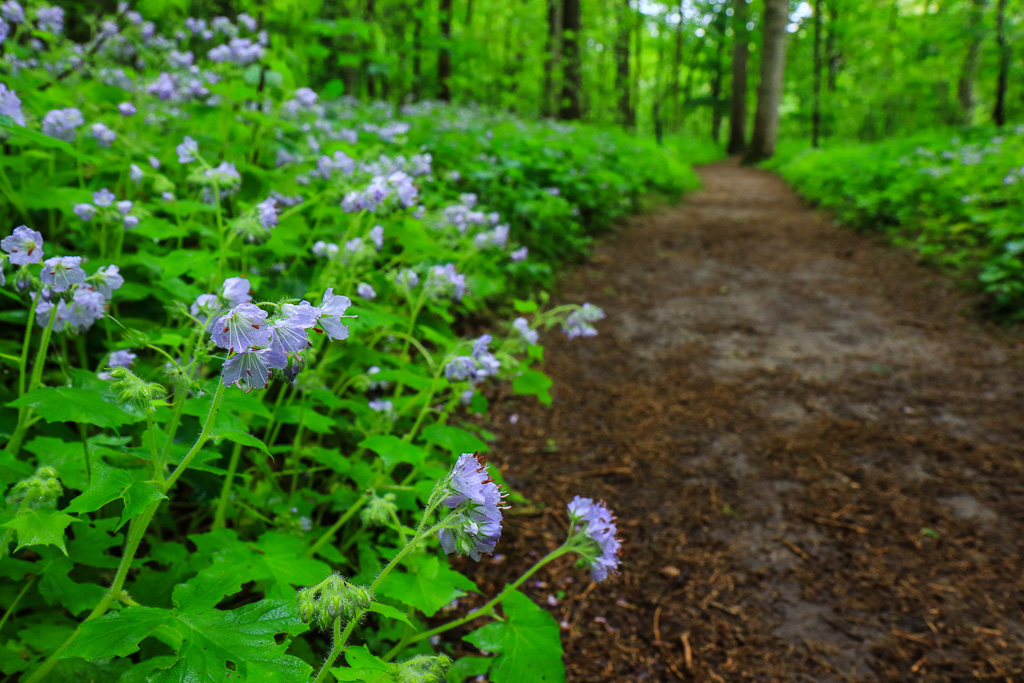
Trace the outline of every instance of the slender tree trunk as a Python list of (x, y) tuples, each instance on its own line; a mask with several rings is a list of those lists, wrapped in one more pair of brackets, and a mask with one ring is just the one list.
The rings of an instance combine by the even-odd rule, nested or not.
[(723, 109), (721, 101), (724, 66), (724, 53), (726, 26), (726, 17), (724, 8), (721, 8), (714, 21), (718, 34), (717, 38), (715, 62), (711, 85), (712, 107), (712, 117), (711, 136), (713, 141), (717, 146), (720, 140)]
[[(369, 25), (369, 37), (363, 47), (364, 54), (369, 51), (373, 43), (373, 34), (376, 28), (372, 25), (376, 22), (375, 9), (376, 0), (367, 0), (364, 8), (363, 19), (365, 23)], [(372, 100), (377, 98), (378, 94), (376, 81), (373, 74), (370, 73), (370, 68), (372, 64), (371, 60), (365, 57), (361, 61), (361, 73), (366, 85), (367, 96)]]
[(473, 0), (466, 0), (466, 7), (464, 23), (467, 28), (471, 26), (472, 22), (473, 12)]
[(819, 140), (821, 124), (821, 72), (822, 68), (821, 39), (822, 26), (821, 5), (821, 0), (815, 0), (814, 9), (813, 69), (813, 98), (812, 121), (812, 147), (817, 148), (819, 144)]
[(783, 91), (786, 51), (788, 14), (789, 6), (788, 0), (766, 0), (766, 8), (762, 28), (762, 48), (760, 78), (757, 92), (758, 98), (752, 142), (745, 159), (746, 163), (754, 163), (773, 156), (777, 139), (779, 120), (779, 107)]
[(672, 95), (672, 127), (674, 131), (679, 131), (681, 120), (680, 91), (680, 73), (682, 65), (683, 39), (683, 9), (685, 0), (681, 0), (679, 10), (679, 21), (676, 28), (675, 43), (675, 50), (673, 64)]
[(827, 88), (828, 92), (835, 92), (837, 88), (837, 81), (838, 75), (842, 62), (842, 56), (836, 44), (836, 28), (838, 25), (838, 9), (836, 6), (836, 0), (829, 0), (829, 16), (828, 29), (826, 41), (826, 52), (828, 60)]
[(958, 83), (957, 94), (963, 117), (963, 122), (968, 124), (972, 121), (974, 105), (974, 86), (980, 66), (981, 56), (981, 47), (985, 32), (982, 20), (988, 0), (972, 0), (972, 4), (967, 29), (967, 50)]
[(561, 60), (560, 39), (561, 16), (559, 11), (561, 6), (559, 0), (547, 0), (547, 20), (548, 30), (545, 45), (545, 51), (546, 59), (544, 72), (543, 97), (541, 115), (546, 118), (552, 117), (557, 109), (554, 105), (555, 93), (555, 76), (557, 67)]
[(451, 46), (452, 0), (440, 0), (439, 7), (439, 26), (441, 45), (438, 52), (437, 74), (439, 97), (440, 101), (451, 102), (450, 80), (452, 73)]
[(413, 33), (412, 62), (413, 80), (411, 89), (414, 100), (419, 101), (422, 96), (422, 37), (424, 6), (425, 0), (417, 0), (413, 14)]
[(734, 0), (732, 4), (733, 10), (733, 32), (734, 40), (732, 62), (732, 85), (730, 115), (730, 134), (727, 152), (732, 155), (742, 153), (746, 147), (747, 103), (747, 64), (749, 52), (749, 33), (747, 29), (747, 0)]
[(1011, 61), (1011, 49), (1005, 33), (1005, 12), (1006, 0), (998, 0), (996, 23), (996, 30), (999, 64), (995, 96), (995, 104), (993, 112), (993, 122), (1000, 127), (1004, 126), (1006, 121), (1005, 106), (1009, 70)]
[(581, 116), (581, 106), (580, 101), (582, 86), (582, 79), (581, 58), (579, 41), (582, 24), (580, 0), (562, 0), (562, 44), (563, 84), (560, 108), (560, 118), (564, 120), (578, 120)]
[(664, 77), (665, 61), (665, 41), (659, 39), (657, 45), (658, 54), (654, 95), (652, 99), (652, 117), (656, 142), (659, 146), (663, 144), (663, 135), (664, 129), (661, 110), (662, 101), (665, 93)]
[(632, 26), (629, 20), (631, 11), (629, 0), (619, 0), (617, 7), (617, 32), (615, 46), (616, 69), (615, 88), (618, 95), (618, 107), (620, 122), (625, 126), (630, 126), (634, 120), (631, 108), (630, 53), (630, 42)]
[(644, 16), (639, 7), (639, 0), (635, 16), (635, 62), (632, 98), (633, 104), (631, 108), (631, 117), (626, 125), (631, 128), (636, 129), (637, 125), (637, 112), (641, 106), (640, 97), (640, 84), (642, 73), (643, 36)]

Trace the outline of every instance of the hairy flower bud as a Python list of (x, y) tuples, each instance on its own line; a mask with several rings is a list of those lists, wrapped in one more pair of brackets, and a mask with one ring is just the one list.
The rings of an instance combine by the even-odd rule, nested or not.
[(164, 388), (161, 384), (146, 382), (129, 369), (125, 367), (115, 367), (109, 373), (110, 379), (114, 380), (111, 387), (118, 395), (119, 402), (136, 404), (142, 406), (149, 404), (157, 396), (165, 393)]
[(393, 515), (397, 512), (397, 507), (394, 502), (396, 497), (394, 493), (387, 493), (382, 497), (378, 496), (374, 494), (360, 513), (361, 520), (367, 525), (373, 527), (383, 527), (390, 523)]
[(305, 623), (312, 623), (325, 630), (331, 627), (336, 620), (340, 619), (343, 624), (357, 618), (372, 605), (373, 597), (368, 588), (351, 584), (338, 574), (332, 574), (319, 584), (299, 590), (296, 597), (299, 616)]
[(445, 673), (453, 661), (445, 655), (440, 655), (419, 655), (398, 664), (392, 674), (396, 683), (442, 683), (445, 679)]
[(7, 499), (8, 505), (22, 505), (28, 509), (54, 508), (63, 491), (57, 472), (53, 467), (44, 466), (37, 469), (34, 475), (15, 484)]

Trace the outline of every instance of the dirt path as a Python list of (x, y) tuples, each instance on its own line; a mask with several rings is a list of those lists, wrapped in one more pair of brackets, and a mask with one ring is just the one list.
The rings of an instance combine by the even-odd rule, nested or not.
[(549, 335), (546, 368), (555, 381), (553, 410), (513, 398), (499, 406), (500, 437), (493, 456), (512, 485), (548, 510), (510, 519), (501, 546), (506, 558), (476, 572), (481, 583), (510, 578), (563, 537), (564, 505), (575, 493), (605, 499), (618, 514), (624, 542), (624, 572), (605, 584), (589, 587), (587, 574), (565, 563), (529, 591), (542, 605), (553, 594), (552, 612), (569, 632), (564, 639), (570, 681), (762, 680), (787, 681), (1023, 680), (1024, 658), (1024, 346), (1021, 339), (983, 326), (970, 315), (970, 303), (911, 257), (834, 226), (770, 174), (723, 163), (702, 169), (705, 189), (677, 208), (638, 221), (599, 249), (590, 263), (566, 278), (563, 300), (595, 302), (609, 314), (595, 339), (570, 341)]

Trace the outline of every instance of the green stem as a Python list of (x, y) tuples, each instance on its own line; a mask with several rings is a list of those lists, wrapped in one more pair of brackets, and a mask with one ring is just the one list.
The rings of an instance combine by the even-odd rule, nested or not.
[(341, 631), (341, 619), (335, 619), (333, 627), (334, 635), (332, 649), (319, 672), (314, 680), (314, 683), (321, 683), (325, 678), (329, 670), (343, 650), (349, 636), (357, 620), (352, 618), (346, 626), (344, 632)]
[(225, 478), (212, 525), (212, 529), (215, 530), (222, 528), (225, 523), (225, 514), (232, 486), (233, 479), (237, 470), (240, 459), (242, 445), (235, 442), (232, 452), (227, 475)]
[(355, 501), (345, 513), (305, 552), (306, 557), (313, 557), (321, 547), (331, 541), (334, 536), (349, 519), (368, 501), (368, 497), (364, 495)]
[(168, 478), (162, 487), (164, 492), (168, 491), (189, 466), (191, 462), (208, 440), (212, 431), (215, 418), (224, 394), (225, 388), (224, 383), (218, 380), (215, 394), (202, 430), (196, 442)]
[[(27, 389), (30, 392), (39, 386), (41, 379), (43, 366), (48, 348), (58, 307), (53, 305), (50, 311), (50, 316), (47, 324), (43, 331), (40, 344), (36, 357)], [(31, 407), (20, 407), (19, 411), (16, 429), (4, 451), (15, 455), (19, 450), (23, 439), (30, 425), (31, 416), (33, 411)], [(32, 324), (31, 317), (28, 324)]]
[(0, 620), (0, 632), (11, 615), (15, 612), (20, 601), (25, 594), (35, 582), (37, 577), (32, 576), (25, 584), (6, 611), (4, 615)]

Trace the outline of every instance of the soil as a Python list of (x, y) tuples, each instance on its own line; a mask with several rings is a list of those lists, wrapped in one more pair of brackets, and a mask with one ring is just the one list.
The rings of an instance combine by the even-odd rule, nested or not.
[(532, 503), (510, 511), (496, 558), (460, 565), (486, 589), (503, 586), (564, 538), (565, 504), (576, 494), (605, 500), (617, 514), (623, 545), (621, 573), (597, 585), (567, 558), (539, 572), (526, 591), (562, 624), (568, 681), (891, 681), (1024, 680), (1024, 337), (979, 320), (972, 300), (907, 254), (833, 224), (770, 174), (725, 162), (700, 169), (705, 188), (677, 207), (636, 220), (597, 249), (590, 262), (564, 278), (560, 300), (596, 303), (608, 313), (596, 338), (569, 340), (554, 332), (545, 338), (545, 370), (554, 380), (552, 409), (531, 399), (506, 397), (495, 406), (498, 440), (489, 458)]

